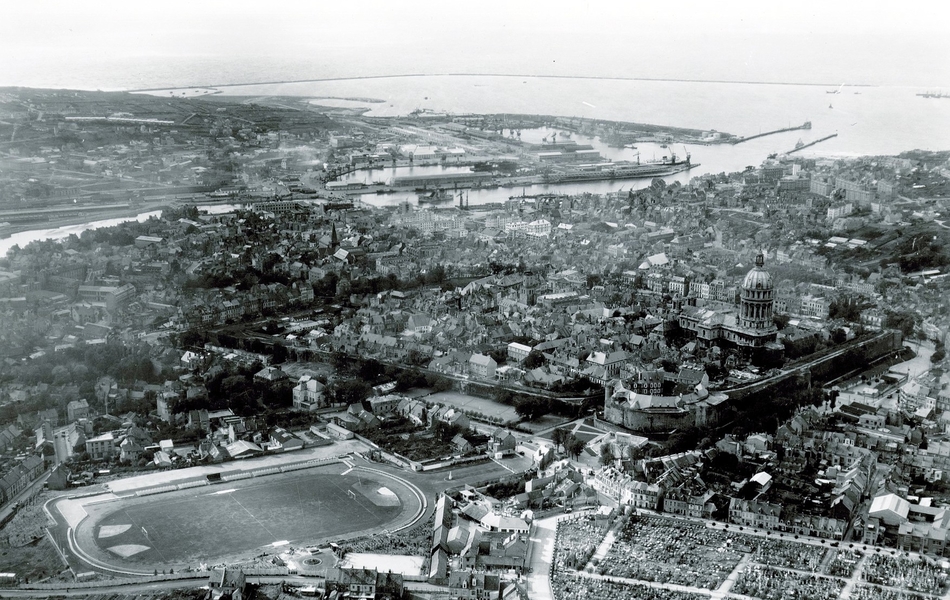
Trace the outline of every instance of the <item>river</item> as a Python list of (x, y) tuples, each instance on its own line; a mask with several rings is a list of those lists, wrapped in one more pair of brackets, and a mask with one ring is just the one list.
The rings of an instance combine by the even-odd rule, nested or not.
[[(66, 239), (70, 234), (80, 235), (83, 231), (113, 226), (123, 223), (133, 221), (143, 222), (153, 217), (161, 217), (162, 210), (155, 210), (128, 216), (102, 220), (98, 220), (79, 224), (73, 224), (50, 228), (46, 228), (22, 231), (0, 240), (0, 256), (5, 256), (10, 249), (15, 245), (22, 248), (34, 241), (48, 239), (57, 240)], [(214, 214), (233, 211), (238, 206), (231, 204), (199, 206), (199, 209)]]

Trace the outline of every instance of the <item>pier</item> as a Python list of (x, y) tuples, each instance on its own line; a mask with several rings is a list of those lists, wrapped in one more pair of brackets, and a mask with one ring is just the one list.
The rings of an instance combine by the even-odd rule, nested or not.
[(812, 125), (810, 121), (807, 121), (799, 126), (793, 127), (789, 127), (757, 134), (749, 136), (737, 138), (730, 140), (730, 143), (737, 144), (770, 135), (791, 131), (810, 129)]
[(835, 133), (797, 147), (785, 153), (787, 155), (788, 155), (812, 146), (837, 136), (839, 134)]

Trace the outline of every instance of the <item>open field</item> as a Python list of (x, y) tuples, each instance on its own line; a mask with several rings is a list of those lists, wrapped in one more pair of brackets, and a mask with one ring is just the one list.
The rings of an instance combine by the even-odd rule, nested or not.
[(225, 555), (244, 554), (282, 542), (297, 546), (357, 533), (383, 529), (388, 524), (411, 517), (419, 507), (414, 493), (401, 483), (378, 474), (359, 470), (337, 475), (345, 467), (337, 464), (336, 473), (323, 469), (220, 484), (147, 497), (123, 499), (89, 507), (90, 517), (81, 526), (80, 543), (92, 556), (110, 563), (132, 562), (142, 564), (185, 564), (197, 561), (206, 562)]
[(520, 418), (517, 414), (514, 407), (499, 403), (491, 399), (468, 395), (453, 391), (445, 391), (436, 393), (426, 397), (426, 401), (438, 403), (481, 414), (487, 417), (494, 417), (506, 422), (518, 421)]
[(45, 537), (17, 548), (4, 545), (0, 549), (0, 572), (14, 572), (24, 581), (33, 581), (53, 576), (64, 570), (64, 566), (52, 543)]
[[(585, 421), (576, 421), (560, 427), (563, 430), (568, 433), (572, 433), (575, 437), (587, 444), (596, 438), (601, 436), (606, 432)], [(553, 429), (538, 436), (549, 440), (553, 439)]]

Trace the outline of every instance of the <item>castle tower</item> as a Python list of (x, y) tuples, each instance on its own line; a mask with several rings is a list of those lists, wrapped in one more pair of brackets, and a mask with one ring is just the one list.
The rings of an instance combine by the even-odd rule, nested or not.
[(743, 329), (750, 330), (753, 336), (774, 333), (776, 328), (773, 321), (774, 295), (774, 287), (770, 273), (764, 269), (764, 256), (761, 252), (756, 256), (754, 268), (748, 272), (742, 283), (740, 297), (739, 327)]

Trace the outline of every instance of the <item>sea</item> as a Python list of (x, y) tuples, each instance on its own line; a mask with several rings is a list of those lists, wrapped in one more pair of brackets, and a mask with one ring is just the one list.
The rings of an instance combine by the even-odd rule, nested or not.
[[(834, 134), (838, 136), (796, 153), (803, 157), (834, 158), (899, 154), (908, 150), (950, 150), (950, 98), (925, 98), (918, 95), (929, 90), (914, 86), (797, 84), (512, 75), (455, 75), (401, 75), (236, 85), (221, 84), (180, 88), (151, 88), (141, 92), (169, 98), (212, 93), (243, 100), (266, 96), (286, 96), (289, 102), (365, 109), (365, 116), (402, 116), (418, 110), (436, 113), (469, 114), (506, 113), (590, 118), (682, 127), (746, 136), (811, 122), (812, 128), (767, 136), (736, 145), (729, 144), (662, 147), (653, 143), (637, 144), (635, 148), (611, 148), (599, 140), (572, 134), (574, 141), (592, 144), (606, 159), (653, 161), (675, 152), (679, 158), (688, 153), (698, 167), (665, 179), (686, 183), (691, 177), (709, 173), (733, 172), (760, 165), (770, 154), (790, 152), (800, 140), (803, 144)], [(545, 193), (604, 193), (635, 189), (650, 184), (648, 179), (466, 191), (466, 199), (470, 205), (500, 202), (512, 196)], [(28, 231), (0, 241), (0, 254), (13, 245), (50, 237), (63, 237), (103, 223), (92, 222), (61, 229)], [(349, 178), (367, 182), (386, 181), (399, 174), (439, 171), (440, 167), (417, 167), (358, 173)], [(372, 195), (361, 197), (368, 205), (383, 206), (415, 201), (415, 194)], [(522, 140), (535, 141), (563, 131), (541, 129), (521, 131)], [(144, 89), (150, 85), (146, 79), (135, 80)]]

